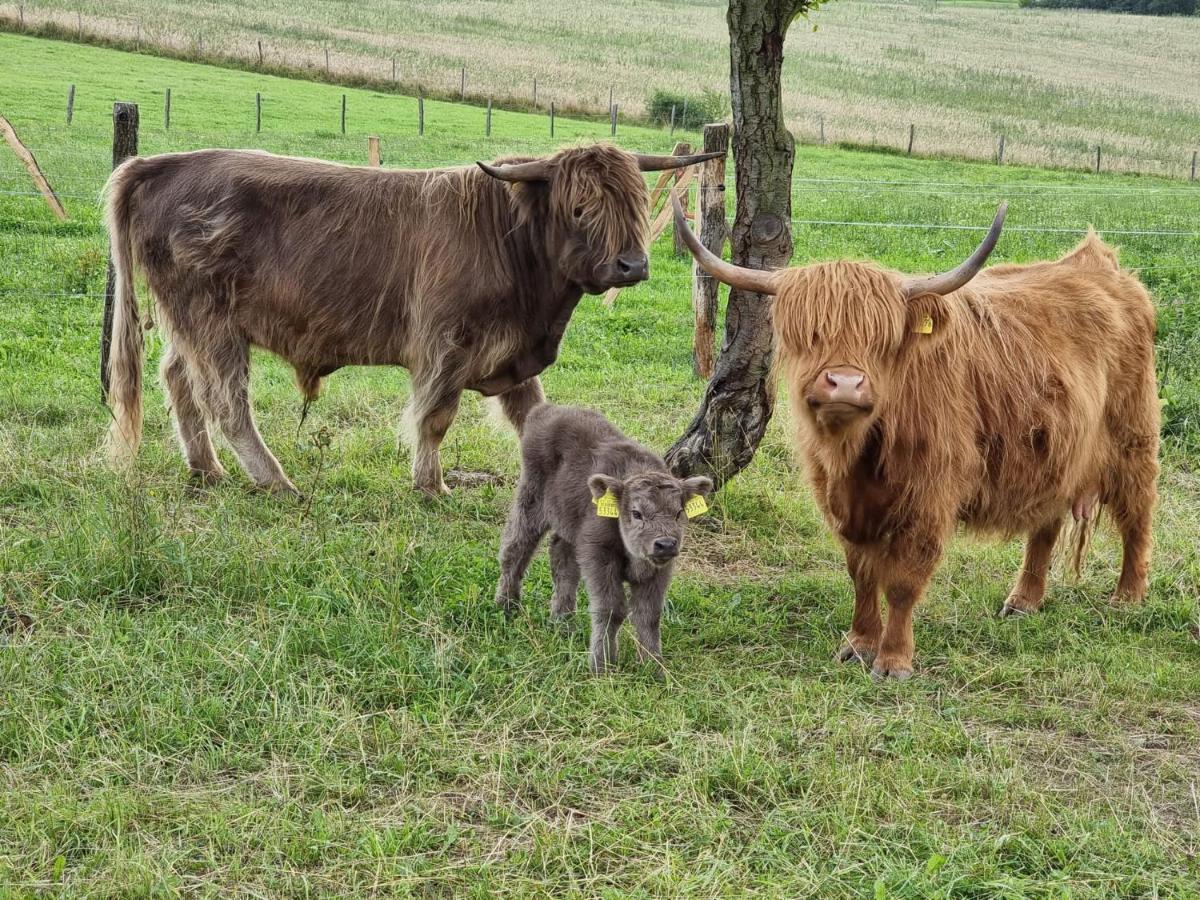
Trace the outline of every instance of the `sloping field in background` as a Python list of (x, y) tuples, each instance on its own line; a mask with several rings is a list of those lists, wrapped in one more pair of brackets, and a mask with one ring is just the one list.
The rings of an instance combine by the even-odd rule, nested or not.
[[(815, 32), (799, 19), (789, 39), (783, 80), (788, 124), (806, 141), (817, 141), (822, 116), (827, 140), (905, 147), (910, 123), (916, 126), (915, 152), (991, 159), (1000, 134), (1005, 135), (1007, 161), (1078, 168), (1091, 164), (1097, 143), (1102, 146), (1102, 164), (1109, 169), (1186, 176), (1200, 137), (1200, 69), (1194, 58), (1200, 43), (1200, 19), (1119, 16), (1067, 10), (1022, 10), (1007, 4), (900, 3), (883, 0), (836, 0), (812, 15)], [(192, 3), (181, 0), (38, 0), (23, 4), (26, 23), (53, 22), (95, 33), (192, 52), (257, 59), (257, 40), (263, 40), (265, 63), (323, 70), (328, 47), (332, 73), (390, 79), (394, 54), (400, 81), (445, 93), (460, 89), (460, 67), (466, 66), (468, 95), (530, 99), (537, 78), (539, 99), (606, 110), (610, 86), (621, 109), (639, 113), (653, 88), (728, 91), (727, 36), (722, 2), (614, 0), (434, 0), (418, 3), (281, 0), (250, 4), (229, 0)], [(0, 13), (16, 22), (18, 3), (0, 3)]]

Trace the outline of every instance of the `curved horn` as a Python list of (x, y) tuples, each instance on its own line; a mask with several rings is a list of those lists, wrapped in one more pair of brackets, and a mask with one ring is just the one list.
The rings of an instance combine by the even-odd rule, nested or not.
[(493, 165), (479, 161), (475, 163), (486, 173), (492, 177), (503, 181), (516, 182), (547, 181), (550, 177), (550, 171), (549, 166), (545, 160), (533, 160), (528, 162)]
[(726, 156), (725, 150), (698, 154), (674, 156), (670, 155), (651, 155), (637, 153), (633, 154), (637, 160), (639, 170), (643, 172), (669, 170), (683, 167)]
[(946, 295), (964, 286), (979, 273), (998, 242), (1007, 209), (1007, 201), (1001, 203), (987, 235), (968, 259), (952, 270), (941, 274), (905, 279), (904, 288), (906, 296), (910, 298), (927, 293)]
[(777, 272), (747, 268), (726, 262), (703, 246), (688, 226), (678, 196), (672, 191), (671, 196), (676, 232), (681, 235), (696, 261), (708, 274), (733, 288), (768, 295), (774, 295), (778, 288)]

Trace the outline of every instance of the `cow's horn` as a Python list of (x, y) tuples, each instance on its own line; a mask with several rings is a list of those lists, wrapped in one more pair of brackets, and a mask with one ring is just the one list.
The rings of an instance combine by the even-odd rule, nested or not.
[(528, 162), (493, 165), (479, 161), (477, 165), (487, 174), (500, 180), (511, 182), (520, 182), (543, 181), (549, 180), (550, 176), (549, 166), (545, 160), (533, 160)]
[(906, 296), (910, 298), (929, 293), (940, 295), (946, 295), (964, 286), (979, 273), (996, 245), (1000, 236), (1007, 209), (1007, 203), (1002, 201), (987, 235), (969, 258), (953, 270), (937, 275), (906, 279), (904, 286)]
[(676, 232), (682, 235), (684, 241), (699, 265), (711, 276), (733, 288), (773, 296), (778, 290), (778, 272), (747, 268), (726, 262), (703, 246), (688, 226), (678, 196), (672, 191), (671, 196)]
[(640, 171), (646, 172), (667, 170), (684, 167), (725, 156), (725, 150), (705, 153), (688, 155), (660, 155), (634, 154), (637, 160)]

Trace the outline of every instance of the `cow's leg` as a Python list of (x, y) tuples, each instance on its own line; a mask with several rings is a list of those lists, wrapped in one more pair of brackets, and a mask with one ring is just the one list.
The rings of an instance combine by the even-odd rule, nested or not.
[(855, 608), (851, 631), (846, 637), (846, 641), (836, 654), (837, 660), (872, 662), (878, 651), (882, 628), (879, 599), (879, 583), (869, 556), (851, 544), (846, 547), (847, 566), (853, 580), (855, 592)]
[(204, 398), (203, 403), (210, 417), (218, 422), (225, 437), (248, 477), (259, 487), (274, 493), (285, 493), (299, 496), (299, 492), (288, 478), (260, 435), (254, 420), (249, 399), (249, 345), (244, 339), (234, 337), (219, 345), (207, 347), (204, 356), (189, 360), (189, 375), (194, 375), (203, 385), (195, 385)]
[(575, 546), (556, 534), (552, 537), (549, 551), (554, 590), (551, 606), (551, 615), (554, 620), (560, 621), (569, 619), (576, 612), (578, 589), (581, 573), (577, 559)]
[(412, 471), (414, 488), (432, 497), (448, 494), (449, 490), (444, 483), (439, 451), (440, 445), (456, 415), (461, 397), (461, 387), (414, 381), (411, 405), (405, 416), (412, 424), (415, 442)]
[(590, 663), (591, 670), (597, 674), (604, 674), (615, 664), (618, 653), (618, 634), (627, 614), (625, 591), (619, 567), (611, 561), (586, 561), (582, 568), (588, 591), (591, 620)]
[(1109, 508), (1123, 540), (1123, 561), (1114, 599), (1121, 601), (1142, 601), (1147, 593), (1151, 543), (1152, 512), (1157, 498), (1156, 483), (1158, 464), (1154, 455), (1141, 453), (1128, 460), (1116, 477), (1117, 481), (1110, 493)]
[(1019, 614), (1036, 612), (1041, 608), (1046, 587), (1048, 573), (1054, 548), (1063, 524), (1063, 517), (1058, 517), (1029, 534), (1022, 569), (1014, 586), (1000, 611), (1002, 617)]
[(888, 608), (887, 618), (872, 671), (873, 677), (905, 680), (912, 676), (914, 645), (912, 626), (913, 611), (924, 592), (926, 582), (900, 577), (886, 584), (885, 591)]
[(545, 397), (538, 377), (534, 376), (516, 385), (498, 396), (503, 413), (519, 435), (522, 431), (525, 418), (533, 407), (545, 401)]
[(507, 617), (511, 616), (519, 604), (521, 587), (525, 573), (541, 539), (548, 529), (542, 499), (541, 485), (531, 480), (522, 479), (520, 483), (502, 535), (500, 554), (501, 575), (494, 598)]
[(659, 574), (648, 581), (632, 584), (630, 591), (630, 615), (638, 643), (637, 650), (638, 661), (643, 663), (649, 661), (653, 664), (656, 677), (662, 678), (665, 674), (661, 649), (661, 617), (670, 576), (668, 572)]
[(173, 344), (168, 344), (160, 368), (160, 375), (167, 390), (169, 408), (175, 423), (177, 435), (191, 475), (205, 484), (212, 484), (224, 476), (225, 472), (218, 459), (212, 442), (208, 423), (194, 393), (186, 362)]

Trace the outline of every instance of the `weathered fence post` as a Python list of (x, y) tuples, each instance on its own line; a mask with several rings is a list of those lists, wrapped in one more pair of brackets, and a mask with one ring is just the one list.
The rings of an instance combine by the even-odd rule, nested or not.
[(822, 114), (819, 118), (819, 140), (822, 145), (826, 142), (825, 133), (824, 118)]
[(489, 97), (487, 103), (486, 121), (485, 132), (485, 136), (490, 137), (492, 129), (492, 113), (493, 101), (491, 97)]
[(381, 166), (380, 140), (378, 136), (368, 136), (368, 166), (377, 167)]
[[(726, 157), (721, 157), (701, 163), (696, 214), (699, 241), (711, 251), (721, 256), (727, 236), (725, 179)], [(694, 333), (693, 359), (694, 373), (706, 381), (712, 377), (715, 361), (715, 337), (719, 292), (719, 283), (693, 263), (693, 289)], [(730, 135), (730, 127), (722, 122), (703, 126), (703, 152), (727, 151)]]
[(1097, 144), (1095, 156), (1095, 169), (1096, 173), (1099, 173), (1101, 169), (1101, 148), (1100, 144)]
[[(113, 110), (112, 164), (114, 169), (126, 159), (138, 154), (138, 108), (136, 104), (124, 102), (115, 102)], [(106, 283), (100, 344), (100, 365), (101, 403), (107, 403), (109, 381), (109, 363), (112, 335), (113, 308), (115, 289), (115, 272), (110, 253), (107, 268)]]
[(910, 124), (907, 149), (907, 155), (911, 155), (913, 151), (915, 135), (915, 124)]
[(327, 45), (324, 49), (325, 63), (325, 70), (327, 77), (330, 72), (330, 54)]
[(613, 87), (614, 86), (610, 85), (609, 99), (608, 106), (611, 114), (612, 107), (613, 109), (614, 97)]
[(670, 136), (674, 136), (673, 135), (675, 129), (676, 109), (676, 105), (672, 104), (671, 108), (670, 117)]
[(1005, 148), (1005, 137), (1002, 133), (999, 138), (997, 157), (997, 165), (1003, 165)]
[[(682, 235), (672, 224), (674, 241), (674, 252), (677, 257), (688, 256), (688, 251)], [(685, 142), (677, 142), (672, 151), (672, 155), (688, 155), (692, 152), (690, 143)], [(690, 212), (690, 190), (681, 196), (681, 201), (686, 217)], [(673, 180), (676, 185), (681, 181), (687, 168), (676, 169)]]
[(551, 100), (549, 111), (550, 136), (554, 138), (555, 128), (555, 102)]
[(460, 73), (460, 100), (465, 100), (466, 78), (466, 73), (465, 66), (462, 65)]
[(164, 131), (169, 131), (170, 126), (171, 106), (171, 88), (169, 87), (165, 89), (164, 104)]
[(261, 39), (257, 39), (258, 59), (258, 64), (261, 68), (264, 62), (264, 57), (262, 41)]
[(66, 112), (66, 122), (69, 126), (72, 122), (73, 116), (73, 110), (76, 88), (75, 84), (70, 84), (68, 90)]
[(261, 115), (262, 109), (261, 92), (256, 92), (256, 134), (261, 132)]
[(419, 90), (418, 97), (418, 132), (419, 136), (424, 136), (425, 125), (424, 102), (423, 95)]
[(343, 93), (341, 96), (341, 110), (340, 125), (341, 133), (345, 136), (346, 130), (346, 117), (347, 95)]
[(616, 137), (617, 131), (618, 105), (614, 104), (610, 107), (611, 121), (611, 135)]
[(398, 82), (397, 75), (397, 62), (396, 57), (394, 54), (391, 59), (392, 67), (392, 80), (394, 84)]
[(1195, 181), (1197, 176), (1197, 168), (1198, 152), (1194, 151), (1192, 156), (1190, 181)]

